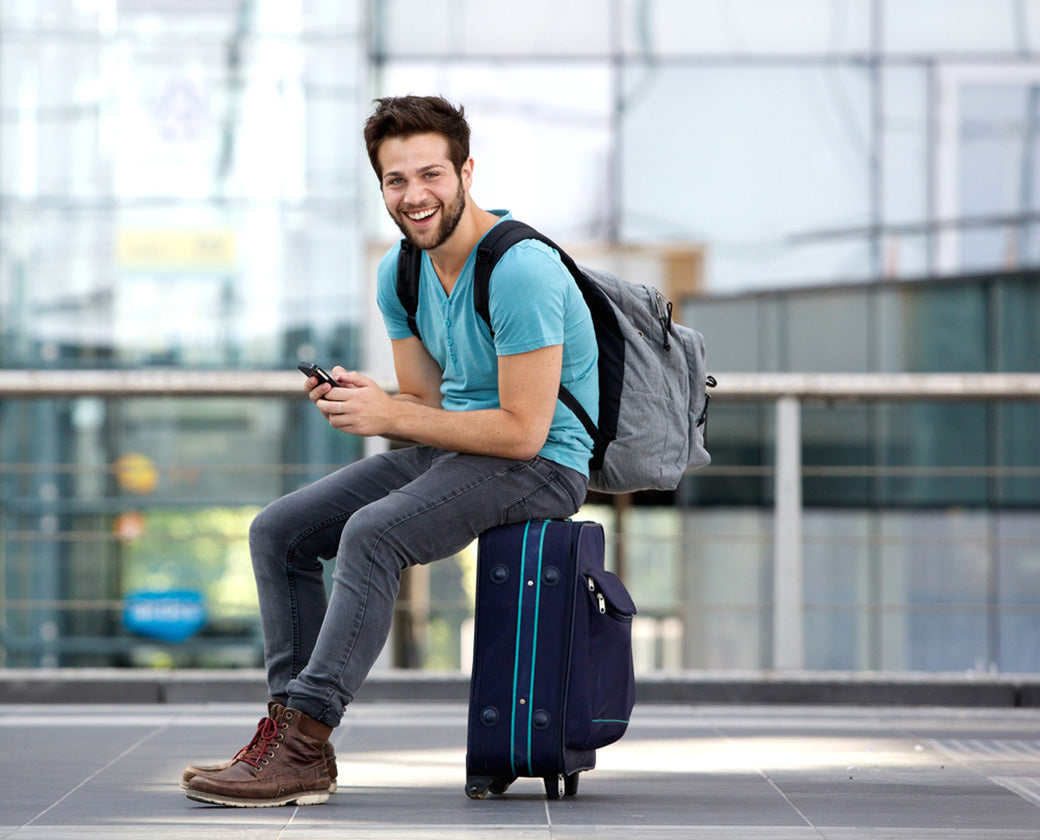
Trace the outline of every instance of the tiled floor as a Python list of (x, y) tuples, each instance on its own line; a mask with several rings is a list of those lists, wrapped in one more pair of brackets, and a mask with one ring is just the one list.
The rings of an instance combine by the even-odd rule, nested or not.
[(715, 840), (906, 840), (1020, 840), (1040, 838), (1040, 709), (931, 709), (804, 706), (638, 706), (627, 737), (599, 753), (597, 769), (583, 775), (577, 797), (548, 802), (540, 780), (520, 780), (504, 795), (471, 802), (464, 794), (465, 707), (460, 704), (355, 704), (334, 737), (339, 759), (339, 791), (321, 806), (226, 810), (189, 801), (177, 785), (182, 767), (194, 761), (226, 758), (249, 739), (264, 708), (258, 704), (0, 706), (0, 837), (15, 840), (134, 840), (254, 838), (258, 840), (367, 840), (464, 840), (468, 838), (711, 838)]

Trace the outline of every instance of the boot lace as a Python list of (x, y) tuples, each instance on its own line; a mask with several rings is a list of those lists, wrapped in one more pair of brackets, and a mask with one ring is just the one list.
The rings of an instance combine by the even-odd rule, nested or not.
[(243, 748), (238, 755), (238, 760), (245, 762), (255, 767), (269, 763), (269, 759), (274, 756), (272, 745), (276, 747), (275, 741), (281, 740), (280, 725), (272, 718), (268, 717), (260, 720), (257, 729), (250, 744)]

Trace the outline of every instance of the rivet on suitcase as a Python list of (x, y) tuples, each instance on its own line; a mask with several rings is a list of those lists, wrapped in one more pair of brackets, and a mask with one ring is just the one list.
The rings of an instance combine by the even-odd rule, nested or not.
[(543, 778), (548, 799), (577, 794), (579, 772), (594, 768), (597, 750), (624, 735), (635, 698), (630, 626), (636, 607), (618, 577), (604, 570), (604, 537), (600, 524), (589, 522), (541, 520), (496, 527), (479, 537), (474, 644), (468, 724), (466, 795), (474, 799), (503, 792), (519, 777)]

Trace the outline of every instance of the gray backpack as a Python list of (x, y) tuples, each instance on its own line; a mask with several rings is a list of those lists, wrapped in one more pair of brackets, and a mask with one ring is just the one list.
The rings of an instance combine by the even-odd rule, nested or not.
[[(672, 322), (672, 303), (651, 287), (626, 282), (608, 273), (578, 266), (560, 247), (528, 225), (508, 219), (495, 225), (478, 245), (474, 282), (474, 307), (492, 332), (489, 304), (491, 274), (499, 259), (515, 242), (534, 238), (555, 249), (578, 285), (591, 312), (599, 349), (599, 422), (594, 424), (586, 411), (567, 389), (560, 385), (559, 398), (578, 417), (595, 442), (590, 464), (590, 488), (599, 492), (620, 493), (649, 489), (674, 490), (686, 470), (710, 463), (705, 441), (709, 397), (705, 388), (717, 383), (705, 370), (705, 341), (699, 332)], [(412, 333), (421, 338), (415, 318), (422, 251), (402, 240), (397, 275), (397, 293), (405, 309)]]

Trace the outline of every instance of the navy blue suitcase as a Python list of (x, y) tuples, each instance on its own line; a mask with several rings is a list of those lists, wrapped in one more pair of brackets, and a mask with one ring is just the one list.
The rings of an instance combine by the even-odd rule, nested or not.
[(543, 778), (549, 799), (576, 794), (580, 772), (595, 767), (596, 750), (624, 735), (635, 699), (630, 626), (636, 607), (618, 577), (604, 570), (604, 540), (602, 526), (591, 522), (540, 520), (496, 527), (479, 538), (473, 664), (471, 677), (466, 766), (466, 795), (473, 799), (504, 792), (518, 777)]

